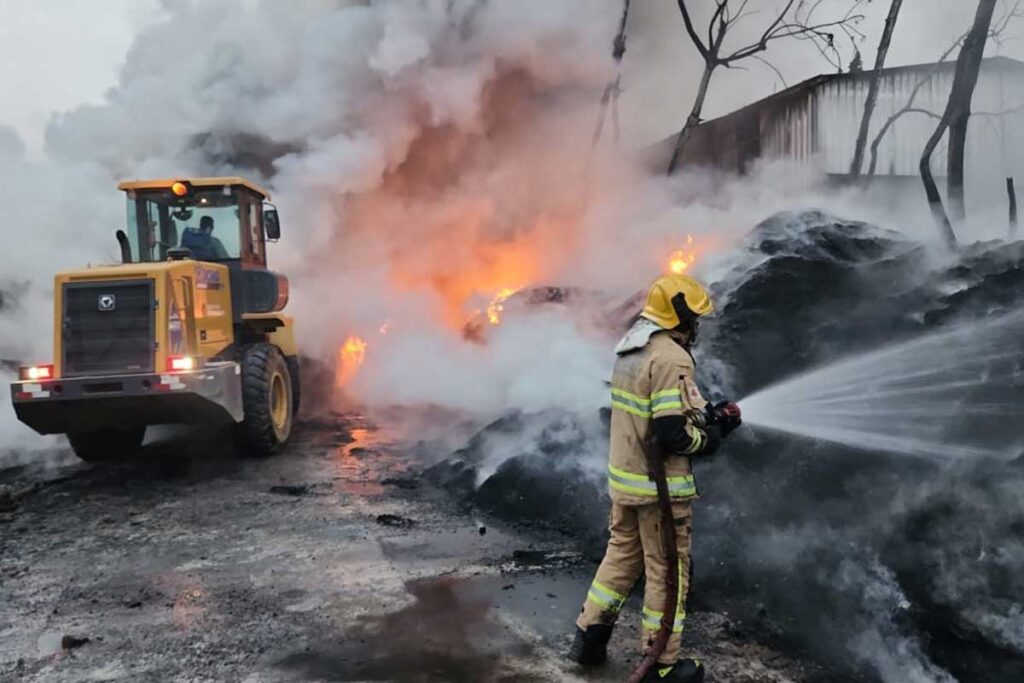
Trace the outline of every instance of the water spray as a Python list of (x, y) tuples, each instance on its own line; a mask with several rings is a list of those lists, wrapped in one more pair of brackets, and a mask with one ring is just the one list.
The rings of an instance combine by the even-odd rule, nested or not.
[(1024, 412), (1024, 311), (963, 324), (839, 361), (769, 386), (741, 400), (745, 424), (865, 449), (941, 460), (955, 458), (1012, 458), (1020, 455), (1024, 441), (1024, 432), (1016, 423)]

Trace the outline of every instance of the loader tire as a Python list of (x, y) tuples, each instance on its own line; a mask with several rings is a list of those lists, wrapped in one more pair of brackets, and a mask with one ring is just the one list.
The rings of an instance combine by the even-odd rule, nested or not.
[(126, 459), (137, 452), (141, 446), (145, 436), (145, 426), (124, 430), (116, 429), (107, 429), (90, 432), (69, 433), (67, 437), (74, 452), (81, 460), (92, 463), (115, 462)]
[(286, 361), (288, 365), (292, 385), (293, 405), (293, 420), (298, 416), (301, 403), (301, 382), (299, 361), (297, 356), (286, 356)]
[(271, 455), (282, 450), (291, 433), (294, 410), (293, 387), (289, 365), (276, 346), (266, 343), (256, 343), (244, 348), (242, 354), (242, 393), (244, 417), (238, 428), (239, 444), (246, 455), (261, 457)]

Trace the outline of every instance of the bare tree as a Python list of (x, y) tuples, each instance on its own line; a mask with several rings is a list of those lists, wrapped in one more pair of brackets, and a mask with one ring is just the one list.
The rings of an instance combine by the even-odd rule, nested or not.
[[(880, 128), (870, 146), (871, 155), (867, 177), (873, 177), (876, 173), (879, 147), (891, 128), (903, 117), (910, 114), (924, 115), (937, 121), (941, 118), (939, 114), (916, 105), (916, 100), (922, 88), (938, 75), (949, 57), (961, 47), (967, 35), (965, 32), (957, 38), (942, 54), (937, 61), (913, 87), (904, 106), (889, 117)], [(1015, 0), (1013, 4), (993, 27), (989, 32), (989, 40), (998, 45), (1004, 43), (1005, 33), (1011, 22), (1024, 16), (1024, 12), (1020, 8), (1021, 0)], [(1024, 107), (1017, 107), (1001, 112), (974, 112), (973, 116), (999, 117), (1018, 112)]]
[[(968, 92), (966, 86), (962, 95), (962, 100), (949, 124), (949, 150), (947, 156), (947, 194), (953, 221), (959, 223), (966, 219), (964, 198), (966, 145), (973, 95), (985, 49), (985, 45), (988, 39), (996, 40), (1011, 20), (1020, 16), (1020, 0), (1016, 0), (999, 22), (999, 27), (993, 27), (994, 6), (999, 0), (983, 0), (979, 5), (976, 21), (966, 41), (974, 34), (978, 36), (974, 42), (965, 42), (961, 52), (970, 49), (967, 77), (970, 79)], [(1008, 112), (1000, 112), (986, 116), (1002, 116)], [(987, 22), (982, 27), (977, 23), (980, 18)], [(956, 82), (954, 81), (954, 93), (956, 90)]]
[(677, 169), (683, 149), (692, 132), (702, 121), (702, 112), (713, 74), (720, 67), (735, 68), (738, 62), (750, 59), (764, 61), (762, 56), (773, 42), (788, 38), (812, 41), (819, 50), (837, 69), (841, 69), (842, 61), (836, 37), (841, 35), (851, 39), (862, 36), (855, 26), (864, 16), (855, 12), (863, 0), (847, 0), (848, 10), (836, 19), (819, 21), (814, 17), (826, 0), (786, 0), (779, 9), (773, 11), (773, 17), (755, 41), (737, 49), (726, 49), (725, 42), (730, 33), (740, 21), (758, 13), (749, 8), (750, 0), (712, 0), (714, 9), (704, 37), (694, 25), (690, 4), (697, 4), (698, 0), (677, 0), (688, 35), (704, 61), (704, 67), (691, 111), (676, 140), (668, 168), (669, 176)]
[(885, 67), (888, 52), (902, 5), (903, 0), (892, 0), (877, 53), (875, 65), (871, 80), (858, 135), (856, 142), (854, 155), (850, 169), (850, 175), (854, 180), (861, 175), (864, 157), (864, 153), (870, 126), (876, 105), (881, 81), (882, 71)]
[(947, 106), (934, 132), (926, 145), (920, 161), (920, 171), (929, 205), (938, 224), (943, 237), (950, 248), (955, 249), (957, 245), (957, 238), (935, 182), (931, 167), (931, 158), (942, 137), (949, 131), (950, 137), (947, 165), (948, 186), (947, 190), (954, 215), (960, 220), (964, 218), (963, 195), (963, 171), (966, 137), (972, 102), (986, 43), (990, 33), (997, 0), (979, 0), (973, 26), (965, 39), (958, 58), (953, 84)]
[(881, 143), (892, 127), (904, 116), (911, 114), (921, 114), (937, 120), (941, 117), (934, 112), (915, 106), (916, 98), (924, 86), (939, 73), (943, 65), (951, 54), (961, 46), (965, 36), (961, 36), (956, 42), (945, 51), (938, 61), (915, 85), (911, 92), (905, 105), (886, 120), (881, 127), (873, 140), (870, 149), (871, 155), (867, 177), (874, 177), (877, 168), (878, 152)]

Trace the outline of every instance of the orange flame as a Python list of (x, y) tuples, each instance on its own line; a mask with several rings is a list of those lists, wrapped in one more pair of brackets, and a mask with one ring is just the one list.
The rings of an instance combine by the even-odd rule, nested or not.
[(677, 275), (682, 274), (694, 263), (696, 256), (696, 252), (692, 250), (694, 240), (692, 235), (687, 235), (686, 242), (690, 248), (677, 250), (673, 251), (670, 256), (669, 267), (670, 272)]
[(502, 288), (490, 302), (486, 309), (486, 313), (489, 323), (496, 326), (501, 324), (501, 317), (504, 310), (504, 303), (516, 290), (509, 288)]
[(335, 385), (340, 388), (349, 385), (355, 377), (364, 361), (368, 343), (357, 336), (349, 336), (340, 348), (338, 354)]
[[(389, 146), (389, 166), (371, 190), (338, 191), (337, 204), (345, 229), (333, 231), (330, 247), (319, 251), (316, 267), (331, 273), (351, 264), (353, 271), (387, 269), (388, 286), (397, 294), (414, 293), (420, 313), (438, 317), (449, 330), (461, 331), (476, 318), (483, 329), (499, 323), (508, 311), (503, 292), (549, 280), (573, 265), (588, 240), (589, 209), (597, 180), (604, 182), (603, 163), (584, 174), (577, 172), (579, 155), (592, 147), (589, 133), (576, 126), (566, 130), (564, 115), (549, 116), (546, 79), (535, 79), (529, 69), (501, 67), (480, 94), (476, 119), (468, 126), (445, 120), (434, 124), (430, 100), (421, 100), (409, 89), (407, 111), (416, 118), (416, 136)], [(412, 322), (395, 317), (405, 333)], [(619, 181), (618, 163), (608, 177)]]

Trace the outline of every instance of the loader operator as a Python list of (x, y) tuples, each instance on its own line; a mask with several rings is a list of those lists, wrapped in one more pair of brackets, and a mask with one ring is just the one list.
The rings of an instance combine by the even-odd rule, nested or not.
[[(724, 401), (712, 407), (701, 395), (695, 382), (695, 365), (689, 350), (696, 340), (699, 318), (714, 310), (708, 293), (695, 279), (680, 274), (661, 277), (652, 284), (640, 317), (615, 348), (617, 356), (612, 379), (612, 404), (609, 465), (610, 537), (606, 553), (586, 596), (568, 658), (581, 665), (592, 666), (605, 662), (607, 644), (620, 611), (641, 573), (646, 575), (642, 617), (643, 650), (650, 666), (642, 681), (702, 682), (705, 669), (699, 660), (679, 657), (685, 602), (690, 577), (691, 501), (698, 496), (689, 459), (714, 454), (722, 440), (741, 423), (738, 406)], [(678, 572), (675, 619), (659, 640), (665, 647), (658, 655), (655, 634), (660, 630), (667, 603), (666, 577), (668, 571)], [(662, 458), (669, 500), (661, 507), (648, 457)], [(669, 568), (662, 524), (670, 508), (679, 567)]]
[(181, 241), (181, 247), (188, 248), (196, 260), (207, 261), (216, 261), (230, 259), (229, 254), (219, 239), (213, 236), (214, 220), (212, 216), (204, 216), (200, 219), (199, 230), (189, 227), (184, 230)]

